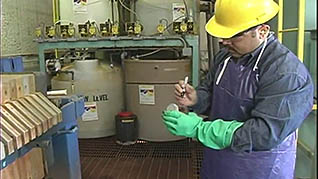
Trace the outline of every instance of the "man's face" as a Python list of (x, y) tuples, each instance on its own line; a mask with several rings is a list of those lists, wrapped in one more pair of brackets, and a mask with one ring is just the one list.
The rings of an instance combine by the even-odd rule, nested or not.
[(259, 32), (265, 28), (268, 32), (268, 26), (264, 25), (266, 26), (260, 26), (255, 28), (239, 34), (234, 36), (234, 37), (226, 39), (220, 39), (220, 41), (224, 47), (228, 48), (228, 50), (231, 54), (232, 56), (237, 58), (241, 57), (246, 54), (251, 52), (259, 46), (262, 41), (263, 37), (261, 36)]

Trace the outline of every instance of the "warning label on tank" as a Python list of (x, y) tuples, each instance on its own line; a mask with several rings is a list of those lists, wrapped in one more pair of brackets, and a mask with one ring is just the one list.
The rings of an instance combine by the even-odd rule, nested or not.
[(87, 13), (87, 9), (88, 3), (87, 5), (87, 0), (74, 0), (73, 7), (74, 13)]
[(101, 94), (99, 95), (95, 95), (85, 96), (84, 101), (85, 99), (85, 102), (91, 101), (95, 102), (99, 102), (100, 100), (100, 102), (109, 100), (108, 95), (109, 94)]
[(82, 116), (82, 121), (94, 121), (98, 120), (98, 112), (96, 102), (85, 102), (85, 110), (83, 115)]
[[(174, 3), (172, 4), (173, 22), (182, 22), (183, 18), (184, 20), (187, 14), (186, 9), (184, 3)], [(192, 9), (187, 9), (189, 10), (188, 14), (189, 16), (189, 20), (192, 21), (193, 21), (192, 16)]]
[(139, 85), (139, 103), (142, 104), (150, 104), (154, 105), (155, 103), (155, 94), (154, 85)]

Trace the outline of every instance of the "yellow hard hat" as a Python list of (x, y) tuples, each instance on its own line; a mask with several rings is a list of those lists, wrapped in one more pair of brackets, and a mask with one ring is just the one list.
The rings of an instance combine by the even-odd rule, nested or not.
[(279, 6), (272, 0), (216, 0), (215, 9), (215, 14), (208, 22), (205, 27), (206, 30), (210, 35), (221, 38), (229, 38), (243, 31), (255, 26), (266, 22), (273, 18), (277, 14), (279, 10)]

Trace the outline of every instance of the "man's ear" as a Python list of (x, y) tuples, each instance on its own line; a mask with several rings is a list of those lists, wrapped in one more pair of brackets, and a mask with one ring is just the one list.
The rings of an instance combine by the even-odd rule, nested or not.
[(257, 30), (259, 31), (260, 39), (262, 39), (266, 38), (269, 32), (270, 28), (270, 26), (268, 25), (263, 25)]

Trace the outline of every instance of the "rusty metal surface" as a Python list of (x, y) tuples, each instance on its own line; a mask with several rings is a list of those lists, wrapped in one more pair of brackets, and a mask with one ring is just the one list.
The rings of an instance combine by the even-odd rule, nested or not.
[(199, 179), (199, 171), (202, 159), (202, 145), (197, 142), (189, 140), (185, 140), (170, 142), (148, 142), (139, 140), (136, 144), (128, 146), (116, 145), (114, 137), (105, 137), (107, 138), (91, 139), (80, 139), (79, 142), (81, 161), (82, 179), (110, 179), (114, 178), (123, 179), (151, 179), (155, 178), (174, 179)]
[(36, 138), (36, 130), (35, 125), (34, 125), (24, 116), (14, 107), (10, 104), (3, 104), (2, 107), (6, 109), (10, 114), (26, 128), (28, 129), (30, 137), (30, 140), (32, 140)]
[[(2, 119), (6, 121), (8, 123), (17, 131), (22, 135), (22, 140), (23, 144), (25, 144), (29, 143), (30, 139), (30, 133), (28, 129), (19, 121), (10, 114), (6, 109), (1, 106), (1, 115)], [(1, 121), (2, 123), (5, 121)]]

